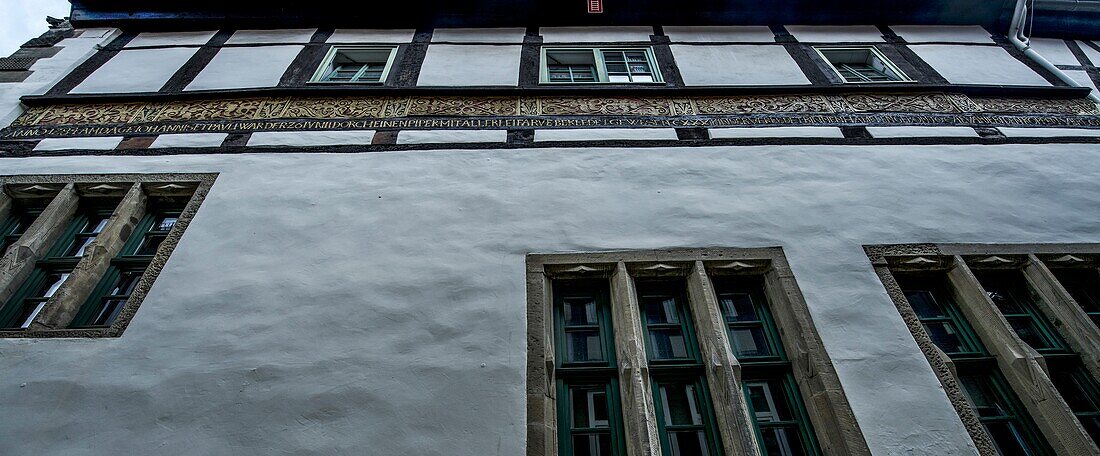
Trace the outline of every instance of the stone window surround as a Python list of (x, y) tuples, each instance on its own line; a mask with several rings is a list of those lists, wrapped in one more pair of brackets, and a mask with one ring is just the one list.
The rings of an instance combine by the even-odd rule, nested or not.
[(1100, 244), (895, 244), (863, 246), (876, 273), (941, 383), (981, 455), (997, 456), (992, 439), (984, 429), (958, 382), (954, 362), (931, 341), (894, 276), (895, 272), (941, 272), (945, 274), (959, 307), (992, 356), (1005, 378), (1033, 418), (1043, 435), (1058, 454), (1097, 454), (1097, 447), (1053, 385), (1044, 357), (1020, 339), (984, 292), (971, 269), (1016, 269), (1021, 271), (1031, 287), (1041, 298), (1037, 305), (1072, 349), (1081, 356), (1082, 363), (1094, 378), (1100, 377), (1100, 332), (1051, 272), (1051, 267), (1095, 266), (1100, 256)]
[[(0, 176), (0, 218), (6, 217), (14, 197), (50, 198), (50, 202), (39, 217), (0, 259), (0, 305), (6, 303), (36, 267), (36, 263), (54, 243), (77, 208), (82, 197), (114, 197), (120, 200), (104, 230), (89, 247), (69, 278), (49, 301), (26, 331), (0, 331), (0, 338), (81, 338), (120, 337), (129, 324), (217, 177), (217, 173), (165, 173), (161, 174), (61, 174)], [(175, 225), (161, 244), (135, 288), (111, 325), (105, 328), (68, 329), (64, 316), (71, 317), (87, 299), (147, 208), (147, 198), (151, 196), (184, 196), (190, 195)]]
[(765, 278), (765, 293), (769, 301), (797, 383), (823, 454), (870, 455), (869, 449), (855, 419), (834, 368), (825, 351), (781, 247), (758, 248), (721, 248), (533, 254), (527, 255), (528, 337), (527, 393), (527, 456), (557, 456), (557, 437), (551, 283), (553, 279), (606, 278), (610, 281), (611, 306), (622, 404), (626, 454), (633, 456), (660, 456), (660, 445), (636, 294), (633, 283), (635, 277), (678, 277), (686, 279), (688, 304), (694, 322), (718, 426), (721, 445), (726, 454), (760, 455), (759, 447), (741, 386), (741, 368), (733, 352), (711, 282), (711, 275), (751, 275)]

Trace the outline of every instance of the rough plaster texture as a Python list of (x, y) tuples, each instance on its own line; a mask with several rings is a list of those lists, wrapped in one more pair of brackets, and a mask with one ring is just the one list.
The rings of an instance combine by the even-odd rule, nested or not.
[(148, 148), (192, 147), (217, 147), (221, 145), (228, 135), (225, 133), (185, 133), (181, 134), (163, 134), (158, 136)]
[(140, 33), (133, 39), (124, 46), (127, 48), (150, 46), (199, 46), (205, 44), (213, 37), (216, 32), (214, 29), (209, 31), (192, 31), (170, 32), (146, 32)]
[(418, 80), (417, 85), (422, 86), (517, 86), (519, 79), (520, 57), (522, 46), (516, 45), (461, 45), (431, 44), (428, 48)]
[(1000, 46), (949, 45), (913, 45), (909, 48), (951, 83), (960, 84), (989, 84), (1050, 86), (1048, 82), (1023, 63), (1016, 59)]
[[(1100, 136), (1100, 130), (1064, 128), (1037, 128), (1015, 127), (997, 127), (1006, 137), (1091, 137)], [(1083, 147), (1093, 150), (1097, 149), (1096, 145), (1085, 146)]]
[(595, 42), (618, 42), (622, 41), (649, 42), (654, 28), (636, 26), (633, 27), (540, 27), (540, 34), (543, 38), (544, 43), (572, 43)]
[(53, 57), (36, 60), (31, 68), (32, 72), (27, 79), (18, 83), (0, 83), (0, 126), (7, 126), (24, 111), (18, 99), (24, 95), (43, 94), (58, 81), (95, 52), (95, 46), (107, 44), (120, 34), (116, 29), (82, 29), (78, 37), (64, 39), (57, 45), (63, 48)]
[(875, 126), (868, 126), (867, 129), (872, 136), (876, 138), (926, 137), (979, 137), (978, 133), (971, 127), (935, 126), (901, 126), (897, 127)]
[(123, 338), (94, 340), (0, 340), (0, 398), (10, 419), (0, 421), (0, 436), (10, 454), (304, 454), (523, 455), (525, 395), (525, 253), (714, 246), (782, 246), (874, 454), (974, 454), (962, 425), (866, 258), (861, 245), (903, 242), (1099, 242), (1100, 173), (1095, 168), (1095, 144), (980, 146), (763, 146), (687, 148), (422, 151), (367, 154), (260, 154), (153, 157), (68, 157), (0, 159), (4, 173), (221, 172), (217, 181)]
[(1031, 48), (1046, 59), (1051, 63), (1057, 65), (1072, 65), (1074, 66), (1081, 65), (1063, 40), (1050, 38), (1032, 38), (1029, 42)]
[(438, 28), (433, 31), (432, 42), (455, 43), (505, 43), (509, 44), (513, 43), (518, 44), (522, 43), (526, 34), (526, 29), (522, 28)]
[(184, 90), (200, 90), (267, 87), (272, 87), (277, 85), (281, 77), (293, 60), (304, 47), (299, 45), (282, 46), (236, 47), (221, 48), (213, 59)]
[(1094, 66), (1100, 66), (1100, 52), (1097, 51), (1084, 42), (1082, 41), (1078, 41), (1079, 48), (1081, 48), (1091, 64)]
[(299, 131), (277, 132), (253, 132), (247, 144), (251, 146), (315, 146), (338, 145), (371, 144), (376, 131), (372, 130), (354, 130), (350, 131)]
[(39, 151), (63, 150), (78, 149), (101, 150), (108, 150), (115, 149), (122, 141), (124, 137), (85, 137), (63, 138), (49, 138), (41, 140), (32, 150)]
[(671, 49), (685, 83), (689, 85), (790, 85), (810, 84), (808, 80), (798, 65), (782, 45), (672, 45)]
[(893, 32), (910, 43), (931, 42), (974, 43), (994, 44), (989, 32), (980, 26), (907, 25), (889, 26)]
[(269, 30), (238, 30), (227, 40), (226, 44), (260, 44), (283, 43), (308, 43), (317, 29), (273, 29)]
[(672, 128), (604, 128), (602, 129), (536, 129), (534, 133), (534, 141), (574, 141), (597, 140), (677, 140), (676, 130)]
[(1077, 82), (1083, 87), (1089, 87), (1095, 92), (1097, 88), (1094, 82), (1086, 71), (1072, 70), (1064, 70), (1063, 72), (1070, 76), (1073, 80)]
[(395, 29), (391, 30), (377, 29), (336, 29), (332, 35), (328, 38), (327, 43), (408, 43), (412, 41), (415, 31), (411, 29)]
[(874, 25), (828, 26), (789, 25), (785, 27), (791, 35), (801, 42), (880, 42), (884, 41), (882, 34)]
[(198, 48), (179, 48), (131, 49), (121, 51), (74, 88), (70, 93), (116, 93), (139, 92), (156, 92), (195, 54)]
[(398, 133), (397, 144), (457, 143), (497, 143), (507, 141), (507, 130), (403, 130)]
[(760, 42), (764, 43), (775, 42), (775, 36), (769, 27), (765, 26), (665, 26), (664, 31), (665, 35), (669, 37), (672, 42)]
[(797, 137), (830, 138), (843, 138), (843, 134), (839, 127), (820, 127), (810, 126), (808, 127), (747, 127), (713, 128), (709, 129), (710, 137), (716, 139), (739, 138)]

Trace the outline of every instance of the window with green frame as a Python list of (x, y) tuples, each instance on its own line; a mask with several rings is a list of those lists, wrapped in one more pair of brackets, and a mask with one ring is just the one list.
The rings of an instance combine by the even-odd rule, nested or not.
[(932, 340), (954, 363), (964, 393), (1000, 454), (1049, 455), (1053, 452), (1017, 396), (1008, 385), (996, 364), (996, 360), (991, 356), (959, 308), (945, 274), (941, 272), (895, 274), (895, 277), (911, 307)]
[(1084, 367), (1078, 353), (1073, 352), (1039, 308), (1037, 301), (1043, 299), (1031, 287), (1021, 271), (1016, 269), (994, 269), (990, 270), (975, 270), (974, 274), (988, 296), (1021, 340), (1043, 355), (1051, 369), (1050, 376), (1056, 388), (1096, 443), (1100, 442), (1100, 388)]
[(0, 221), (0, 257), (6, 252), (7, 248), (15, 243), (42, 212), (46, 201), (27, 202), (14, 199), (10, 214), (2, 221)]
[(646, 46), (635, 48), (543, 48), (542, 53), (542, 66), (540, 79), (541, 83), (661, 83), (662, 79), (652, 50)]
[(619, 397), (613, 333), (609, 303), (609, 283), (605, 280), (558, 280), (553, 282), (555, 343), (557, 347), (555, 365), (557, 395), (558, 439), (559, 454), (566, 456), (621, 456), (626, 454)]
[(754, 276), (714, 277), (714, 287), (719, 306), (726, 323), (731, 347), (742, 367), (744, 381), (742, 387), (754, 421), (755, 429), (762, 453), (766, 455), (819, 455), (820, 450), (780, 337), (765, 294), (763, 277)]
[(346, 83), (384, 83), (394, 62), (397, 46), (334, 46), (329, 51), (321, 65), (315, 73), (311, 82)]
[(36, 264), (30, 276), (4, 305), (0, 310), (0, 330), (20, 330), (28, 328), (47, 302), (69, 277), (91, 243), (105, 228), (118, 200), (84, 202), (70, 221), (62, 233), (47, 252)]
[(686, 299), (686, 285), (683, 280), (659, 280), (637, 279), (635, 283), (641, 312), (647, 359), (651, 376), (662, 454), (670, 456), (720, 456), (722, 452), (704, 372)]
[(1093, 268), (1050, 268), (1052, 272), (1060, 283), (1077, 303), (1085, 312), (1096, 326), (1100, 328), (1100, 270)]
[(119, 253), (112, 260), (110, 266), (95, 289), (82, 306), (70, 324), (70, 328), (107, 327), (111, 325), (133, 291), (159, 247), (179, 218), (182, 207), (162, 206), (154, 203), (135, 228), (135, 232), (142, 235), (129, 237)]

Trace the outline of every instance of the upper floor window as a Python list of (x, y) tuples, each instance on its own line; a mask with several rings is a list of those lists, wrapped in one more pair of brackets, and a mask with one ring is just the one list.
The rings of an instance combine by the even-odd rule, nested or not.
[(844, 81), (850, 83), (912, 82), (910, 78), (873, 46), (865, 47), (839, 47), (835, 48), (819, 47), (814, 48), (831, 66)]
[(382, 47), (355, 47), (340, 46), (331, 48), (310, 82), (353, 83), (384, 83), (395, 58), (397, 48), (392, 46)]
[(647, 48), (543, 48), (540, 82), (545, 83), (658, 83), (662, 81), (652, 50)]

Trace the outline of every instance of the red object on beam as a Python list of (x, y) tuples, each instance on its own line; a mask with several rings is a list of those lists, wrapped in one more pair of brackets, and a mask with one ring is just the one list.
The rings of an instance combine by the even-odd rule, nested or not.
[(603, 13), (603, 0), (587, 0), (588, 6), (588, 13)]

